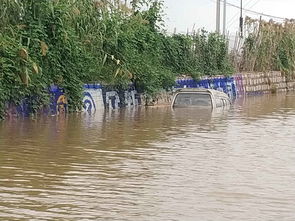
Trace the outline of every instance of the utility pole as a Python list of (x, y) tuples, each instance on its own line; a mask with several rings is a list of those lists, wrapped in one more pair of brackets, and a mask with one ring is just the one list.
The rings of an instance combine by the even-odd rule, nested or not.
[(227, 0), (224, 0), (224, 4), (223, 15), (223, 35), (226, 36), (226, 12), (227, 4)]
[(241, 0), (240, 5), (240, 37), (243, 38), (243, 12), (242, 14), (243, 10), (243, 4), (242, 0)]
[(220, 33), (220, 10), (221, 0), (217, 0), (216, 13), (216, 32), (219, 33)]

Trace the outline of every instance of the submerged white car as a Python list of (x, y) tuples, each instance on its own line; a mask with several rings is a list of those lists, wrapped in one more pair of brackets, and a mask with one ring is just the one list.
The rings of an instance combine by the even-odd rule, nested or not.
[(187, 89), (182, 89), (178, 90), (174, 96), (172, 103), (172, 107), (198, 107), (216, 109), (214, 108), (225, 107), (230, 106), (231, 102), (229, 96), (223, 92), (218, 91), (213, 89), (191, 88), (185, 88)]

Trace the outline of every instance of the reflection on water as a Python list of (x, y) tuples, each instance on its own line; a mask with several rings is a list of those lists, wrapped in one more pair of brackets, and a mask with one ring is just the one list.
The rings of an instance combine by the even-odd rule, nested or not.
[(34, 119), (10, 120), (0, 123), (0, 220), (146, 220), (183, 220), (187, 221), (206, 220), (295, 220), (295, 126), (295, 94), (268, 95), (237, 100), (229, 111), (217, 111), (210, 113), (206, 111), (191, 109), (173, 109), (168, 107), (150, 108), (140, 108), (98, 113), (94, 115), (71, 115), (67, 117), (58, 117)]

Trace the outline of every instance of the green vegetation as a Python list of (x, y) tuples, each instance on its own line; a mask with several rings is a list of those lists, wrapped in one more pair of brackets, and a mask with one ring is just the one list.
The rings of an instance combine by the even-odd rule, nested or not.
[(8, 102), (17, 104), (25, 98), (35, 112), (49, 102), (48, 87), (53, 84), (63, 87), (67, 95), (70, 109), (75, 110), (81, 108), (82, 83), (92, 83), (97, 82), (114, 86), (119, 89), (125, 89), (130, 82), (134, 83), (138, 90), (152, 96), (161, 89), (168, 89), (174, 84), (176, 76), (182, 74), (190, 75), (197, 78), (203, 75), (232, 74), (232, 69), (227, 54), (227, 43), (222, 37), (215, 34), (209, 34), (203, 31), (199, 34), (169, 36), (163, 32), (162, 17), (162, 1), (148, 0), (134, 0), (130, 2), (117, 0), (112, 2), (105, 0), (14, 0), (0, 0), (0, 97), (0, 116), (4, 115), (5, 106)]
[(224, 37), (215, 33), (209, 33), (203, 30), (202, 29), (201, 33), (189, 35), (177, 35), (169, 36), (165, 37), (164, 43), (165, 47), (164, 48), (165, 64), (171, 68), (172, 72), (182, 75), (190, 75), (193, 77), (198, 78), (205, 75), (209, 76), (220, 75), (229, 75), (234, 72), (233, 67), (230, 62), (228, 54), (228, 44)]
[(276, 23), (271, 20), (268, 22), (261, 20), (256, 20), (248, 18), (246, 20), (246, 25), (247, 37), (244, 44), (240, 69), (246, 71), (282, 71), (286, 76), (291, 77), (294, 75), (295, 67), (295, 56), (294, 52), (295, 48), (295, 24), (294, 20), (287, 20), (283, 23)]

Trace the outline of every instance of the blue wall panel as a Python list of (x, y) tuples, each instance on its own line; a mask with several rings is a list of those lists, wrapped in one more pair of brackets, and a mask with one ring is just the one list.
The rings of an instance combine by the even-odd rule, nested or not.
[(213, 89), (217, 90), (222, 91), (229, 95), (231, 98), (236, 97), (236, 90), (235, 81), (233, 77), (217, 77), (213, 78), (205, 78), (198, 81), (191, 79), (177, 79), (175, 88), (200, 88)]

